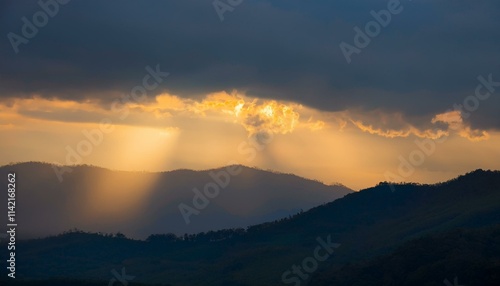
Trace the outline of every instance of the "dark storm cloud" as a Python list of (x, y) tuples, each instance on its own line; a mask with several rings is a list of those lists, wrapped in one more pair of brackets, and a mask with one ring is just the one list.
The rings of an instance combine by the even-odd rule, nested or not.
[[(22, 16), (30, 19), (40, 8), (36, 1), (6, 1), (0, 7), (0, 34), (4, 36), (0, 44), (0, 96), (5, 97), (26, 97), (36, 93), (44, 96), (80, 100), (91, 98), (107, 101), (119, 93), (125, 93), (141, 82), (146, 66), (158, 65), (171, 76), (150, 95), (166, 91), (188, 98), (214, 91), (240, 89), (254, 96), (296, 101), (319, 109), (335, 111), (350, 108), (401, 112), (411, 117), (431, 116), (445, 111), (474, 93), (478, 75), (493, 74), (493, 78), (500, 82), (500, 2), (495, 0), (475, 1), (458, 0), (438, 1), (400, 1), (403, 9), (360, 54), (353, 54), (349, 65), (338, 46), (343, 41), (353, 45), (354, 26), (363, 27), (372, 17), (369, 11), (386, 9), (388, 1), (379, 0), (309, 1), (290, 0), (272, 1), (244, 1), (231, 12), (226, 12), (221, 23), (211, 1), (72, 1), (60, 7), (60, 11), (26, 44), (21, 44), (16, 55), (6, 35), (11, 31), (21, 36)], [(481, 105), (469, 118), (476, 128), (500, 128), (500, 89)]]

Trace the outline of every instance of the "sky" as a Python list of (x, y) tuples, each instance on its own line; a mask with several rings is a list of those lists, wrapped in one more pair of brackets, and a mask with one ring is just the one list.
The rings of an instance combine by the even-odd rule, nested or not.
[(500, 5), (498, 1), (365, 0), (313, 1), (286, 0), (110, 1), (45, 0), (39, 1), (0, 1), (0, 129), (0, 164), (29, 161), (43, 161), (61, 165), (90, 164), (119, 170), (162, 171), (182, 168), (201, 170), (235, 163), (299, 175), (329, 184), (340, 183), (357, 190), (385, 181), (432, 183), (446, 180), (475, 169), (500, 169)]

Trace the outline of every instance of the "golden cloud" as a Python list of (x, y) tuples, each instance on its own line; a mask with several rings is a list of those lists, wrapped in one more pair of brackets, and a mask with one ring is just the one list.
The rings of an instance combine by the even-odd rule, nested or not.
[(462, 115), (459, 110), (449, 111), (444, 113), (438, 114), (432, 119), (432, 123), (441, 122), (447, 124), (449, 129), (454, 131), (460, 136), (468, 139), (471, 141), (481, 141), (489, 139), (490, 135), (484, 130), (473, 129), (469, 126), (464, 123)]
[[(389, 138), (416, 136), (421, 138), (438, 139), (444, 136), (448, 136), (454, 133), (471, 141), (480, 141), (488, 139), (489, 135), (486, 131), (480, 130), (474, 130), (463, 121), (462, 114), (458, 111), (450, 111), (435, 115), (430, 122), (432, 124), (443, 123), (448, 127), (434, 128), (420, 128), (406, 121), (401, 114), (387, 114), (379, 112), (375, 112), (361, 115), (348, 112), (341, 114), (356, 127), (364, 132)], [(365, 121), (374, 122), (374, 124), (365, 123)], [(362, 119), (354, 119), (354, 117), (362, 117)]]
[(175, 112), (189, 113), (193, 116), (200, 116), (231, 121), (240, 124), (248, 131), (250, 135), (260, 132), (270, 132), (280, 134), (285, 134), (293, 132), (296, 128), (301, 127), (307, 128), (311, 130), (318, 130), (324, 128), (325, 122), (318, 120), (314, 122), (311, 118), (306, 122), (300, 122), (300, 112), (303, 108), (301, 105), (292, 103), (279, 102), (275, 100), (265, 100), (247, 97), (234, 91), (230, 94), (225, 92), (220, 92), (209, 94), (203, 99), (199, 101), (189, 99), (185, 99), (169, 94), (164, 94), (157, 97), (157, 102), (143, 108), (148, 111), (159, 112), (159, 111), (168, 113)]
[(351, 120), (352, 123), (361, 130), (368, 133), (377, 135), (389, 138), (403, 137), (407, 137), (411, 135), (414, 135), (418, 137), (424, 138), (437, 139), (448, 135), (448, 132), (443, 130), (438, 129), (434, 130), (431, 129), (421, 130), (413, 126), (408, 126), (407, 128), (398, 130), (394, 129), (388, 129), (376, 128), (369, 124), (365, 124), (361, 121)]
[[(312, 130), (319, 130), (325, 127), (325, 122), (318, 120), (314, 121), (311, 116), (307, 122), (300, 122), (300, 113), (304, 108), (299, 104), (252, 98), (247, 97), (234, 91), (230, 94), (225, 92), (220, 92), (209, 94), (201, 100), (188, 99), (166, 93), (156, 97), (157, 100), (142, 104), (131, 101), (125, 104), (130, 115), (126, 121), (120, 120), (115, 123), (124, 125), (142, 122), (141, 124), (159, 126), (159, 122), (169, 122), (169, 126), (177, 121), (187, 117), (196, 118), (202, 117), (212, 120), (228, 121), (239, 124), (248, 131), (249, 135), (264, 131), (279, 134), (285, 134), (293, 132), (297, 128), (306, 128)], [(79, 122), (93, 122), (105, 117), (115, 118), (113, 111), (105, 108), (97, 102), (81, 102), (58, 100), (49, 100), (41, 98), (32, 98), (30, 99), (17, 99), (8, 109), (15, 114), (20, 114), (47, 120), (65, 122), (75, 120)]]

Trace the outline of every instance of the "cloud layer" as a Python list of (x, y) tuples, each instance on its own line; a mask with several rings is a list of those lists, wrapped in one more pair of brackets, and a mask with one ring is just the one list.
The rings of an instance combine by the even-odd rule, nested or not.
[[(352, 62), (348, 65), (339, 47), (340, 42), (353, 43), (355, 26), (362, 27), (373, 18), (369, 11), (385, 9), (388, 1), (377, 0), (337, 1), (318, 0), (314, 1), (283, 0), (279, 1), (244, 1), (233, 10), (224, 14), (224, 21), (220, 21), (211, 1), (71, 1), (60, 8), (27, 44), (20, 44), (16, 55), (7, 35), (12, 32), (22, 37), (23, 16), (30, 21), (41, 8), (36, 1), (3, 1), (0, 14), (0, 34), (5, 35), (0, 45), (0, 95), (3, 99), (38, 96), (86, 102), (96, 100), (106, 104), (141, 83), (146, 67), (158, 65), (171, 76), (149, 94), (151, 98), (166, 92), (190, 99), (198, 99), (213, 92), (238, 90), (252, 97), (294, 102), (320, 110), (335, 112), (355, 109), (361, 113), (379, 112), (402, 115), (411, 125), (423, 130), (436, 115), (445, 113), (474, 93), (479, 75), (486, 77), (491, 73), (496, 81), (500, 81), (500, 3), (494, 0), (474, 1), (400, 1), (403, 9), (359, 55), (353, 55)], [(476, 112), (462, 120), (474, 130), (500, 129), (500, 94), (493, 94)], [(261, 123), (261, 118), (248, 117), (246, 122), (250, 125)]]

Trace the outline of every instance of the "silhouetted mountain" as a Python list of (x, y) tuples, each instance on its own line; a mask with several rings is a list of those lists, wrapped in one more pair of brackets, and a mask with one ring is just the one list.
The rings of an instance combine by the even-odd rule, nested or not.
[[(282, 275), (294, 265), (301, 265), (306, 258), (312, 257), (320, 239), (341, 244), (326, 261), (318, 262), (318, 270), (303, 277), (306, 281), (312, 278), (324, 284), (337, 277), (335, 273), (350, 263), (361, 263), (390, 253), (408, 241), (461, 228), (470, 229), (497, 225), (500, 221), (500, 172), (478, 170), (445, 183), (433, 185), (402, 184), (393, 186), (395, 191), (386, 183), (361, 191), (286, 219), (254, 226), (247, 229), (236, 229), (182, 236), (168, 235), (153, 235), (146, 241), (129, 240), (121, 235), (109, 236), (76, 232), (49, 238), (20, 242), (17, 256), (21, 262), (18, 268), (19, 277), (42, 279), (60, 277), (102, 280), (109, 276), (109, 270), (126, 267), (127, 273), (136, 276), (136, 282), (170, 283), (174, 285), (274, 285), (283, 284)], [(401, 265), (412, 265), (410, 261), (422, 259), (407, 252)], [(485, 247), (491, 243), (497, 248), (499, 241), (495, 238), (483, 242)], [(492, 257), (482, 261), (487, 264), (500, 258), (492, 251)], [(430, 273), (422, 273), (420, 277), (426, 281), (435, 277)], [(339, 277), (343, 283), (354, 276)], [(455, 277), (440, 277), (438, 282)], [(431, 263), (435, 259), (430, 256), (428, 260), (422, 261)], [(370, 285), (383, 285), (374, 280)], [(487, 277), (488, 281), (496, 281), (494, 277)], [(427, 250), (420, 247), (422, 254)], [(423, 241), (433, 242), (432, 238)], [(494, 263), (487, 267), (496, 267)]]
[[(454, 230), (444, 234), (425, 237), (408, 242), (391, 254), (363, 263), (352, 265), (347, 265), (337, 270), (324, 271), (317, 274), (311, 281), (311, 285), (326, 286), (334, 285), (339, 286), (362, 286), (373, 285), (396, 286), (416, 286), (469, 285), (496, 286), (500, 285), (500, 224), (495, 227), (478, 230)], [(454, 284), (456, 278), (458, 284)], [(444, 283), (447, 279), (449, 284)]]
[[(0, 176), (7, 179), (7, 172), (12, 171), (17, 173), (17, 188), (18, 220), (23, 222), (17, 236), (28, 238), (40, 237), (57, 234), (75, 227), (96, 232), (122, 232), (128, 236), (138, 238), (144, 238), (153, 233), (171, 233), (181, 234), (236, 227), (244, 227), (285, 217), (344, 196), (353, 191), (341, 185), (328, 186), (316, 181), (304, 179), (294, 175), (277, 173), (240, 166), (234, 166), (204, 171), (180, 170), (158, 173), (113, 171), (91, 166), (83, 166), (71, 167), (71, 172), (63, 173), (61, 183), (52, 165), (41, 163), (22, 163), (0, 167)], [(7, 204), (0, 204), (0, 213), (6, 213)], [(7, 201), (7, 193), (3, 192), (1, 196)], [(185, 215), (181, 214), (180, 205)]]

